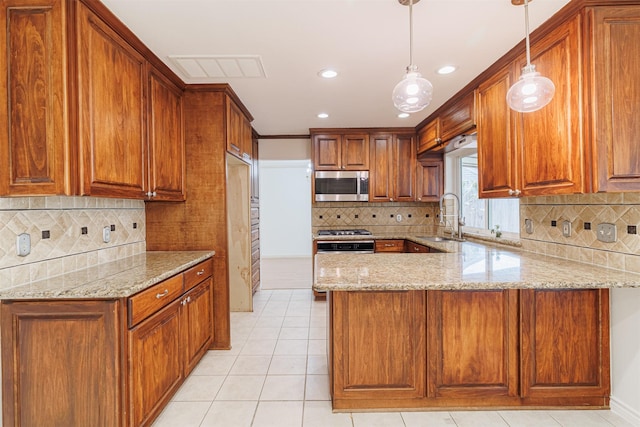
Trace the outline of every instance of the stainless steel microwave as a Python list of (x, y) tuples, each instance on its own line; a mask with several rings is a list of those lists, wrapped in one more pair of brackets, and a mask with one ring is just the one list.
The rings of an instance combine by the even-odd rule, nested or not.
[(315, 171), (315, 202), (332, 201), (369, 201), (369, 171)]

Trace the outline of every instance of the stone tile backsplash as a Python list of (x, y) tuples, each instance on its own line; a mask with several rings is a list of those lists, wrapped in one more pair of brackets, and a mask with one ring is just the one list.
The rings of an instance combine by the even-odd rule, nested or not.
[[(34, 197), (0, 198), (0, 287), (5, 288), (51, 277), (142, 253), (146, 250), (145, 210), (143, 201), (120, 199), (112, 199), (89, 197)], [(23, 257), (16, 254), (16, 239), (20, 233), (29, 233), (31, 240), (31, 253)], [(104, 226), (115, 226), (115, 230), (110, 232), (110, 243), (103, 243), (102, 232)], [(43, 238), (43, 231), (49, 231), (49, 238)], [(82, 234), (82, 228), (86, 227), (87, 234)]]
[[(366, 229), (375, 234), (396, 232), (405, 233), (416, 233), (435, 234), (438, 220), (437, 215), (439, 211), (437, 203), (402, 203), (398, 202), (390, 203), (342, 202), (323, 202), (314, 204), (312, 208), (312, 229), (313, 233), (323, 229), (346, 229), (359, 228)], [(397, 220), (397, 215), (401, 215), (401, 221)]]
[[(611, 268), (640, 273), (640, 234), (628, 234), (628, 226), (635, 226), (637, 232), (640, 227), (640, 193), (597, 193), (593, 194), (558, 196), (545, 196), (522, 198), (520, 202), (520, 236), (523, 249), (538, 253), (590, 263), (597, 264)], [(597, 239), (597, 226), (601, 223), (614, 223), (617, 231), (617, 242), (605, 243)], [(571, 237), (564, 237), (562, 231), (562, 223), (565, 219), (571, 222)], [(525, 219), (531, 219), (533, 223), (533, 234), (528, 234), (525, 229)], [(585, 229), (585, 223), (589, 224), (591, 229)], [(554, 220), (557, 226), (551, 225)]]

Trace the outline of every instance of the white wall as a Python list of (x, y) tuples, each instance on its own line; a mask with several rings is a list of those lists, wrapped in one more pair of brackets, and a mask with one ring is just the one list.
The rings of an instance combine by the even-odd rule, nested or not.
[(277, 140), (259, 140), (260, 161), (259, 166), (260, 226), (260, 249), (262, 258), (307, 257), (311, 257), (312, 252), (310, 143), (308, 139), (294, 140)]

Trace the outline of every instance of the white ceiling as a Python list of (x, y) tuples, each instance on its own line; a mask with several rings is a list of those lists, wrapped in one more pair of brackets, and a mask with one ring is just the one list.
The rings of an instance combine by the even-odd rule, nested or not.
[[(253, 126), (260, 135), (307, 135), (309, 127), (380, 127), (415, 126), (490, 65), (524, 38), (524, 7), (512, 5), (510, 0), (423, 0), (413, 6), (414, 36), (414, 61), (421, 73), (434, 84), (434, 96), (430, 106), (406, 119), (399, 119), (391, 100), (391, 91), (402, 77), (409, 62), (409, 11), (396, 0), (102, 0), (149, 48), (187, 83), (229, 83), (255, 118)], [(193, 55), (223, 55), (260, 56), (266, 78), (190, 78), (170, 60), (169, 56), (188, 56)], [(537, 27), (570, 0), (534, 0), (529, 7), (531, 31)], [(324, 67), (333, 67), (341, 74), (332, 80), (318, 78), (317, 72)], [(441, 76), (434, 71), (447, 63), (460, 67), (453, 75)], [(328, 119), (316, 118), (319, 112), (329, 113)]]

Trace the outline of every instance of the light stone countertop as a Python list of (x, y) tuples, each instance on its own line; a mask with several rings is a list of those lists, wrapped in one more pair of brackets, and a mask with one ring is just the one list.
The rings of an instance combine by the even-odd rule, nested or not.
[[(516, 249), (468, 242), (429, 242), (427, 245), (450, 253), (412, 253), (340, 254), (322, 253), (315, 256), (313, 289), (319, 291), (396, 290), (466, 290), (499, 289), (568, 289), (640, 287), (640, 274), (626, 272), (523, 251)], [(399, 236), (396, 238), (408, 238), (419, 243), (426, 240)]]
[(214, 251), (152, 251), (62, 275), (20, 286), (0, 290), (0, 300), (55, 299), (110, 299), (128, 297), (195, 265), (214, 255)]

